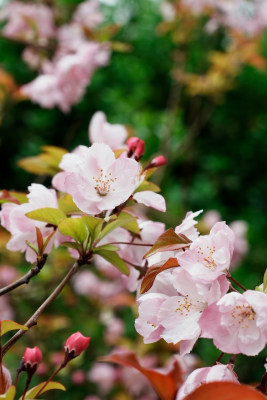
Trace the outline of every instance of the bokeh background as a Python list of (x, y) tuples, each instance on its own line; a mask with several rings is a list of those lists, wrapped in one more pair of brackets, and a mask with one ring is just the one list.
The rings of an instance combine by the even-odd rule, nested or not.
[[(32, 175), (17, 165), (22, 158), (39, 154), (43, 145), (49, 144), (71, 150), (80, 144), (88, 145), (88, 124), (95, 111), (105, 111), (109, 122), (125, 124), (131, 134), (141, 137), (146, 143), (145, 160), (162, 153), (166, 158), (168, 163), (151, 179), (160, 185), (167, 204), (167, 213), (151, 212), (149, 217), (165, 223), (167, 228), (179, 224), (187, 211), (203, 209), (204, 213), (215, 209), (227, 223), (242, 219), (248, 225), (247, 238), (250, 248), (232, 275), (246, 287), (251, 289), (260, 284), (266, 267), (267, 197), (266, 173), (267, 147), (267, 35), (264, 29), (253, 34), (224, 25), (211, 33), (205, 28), (213, 16), (211, 10), (196, 14), (192, 6), (182, 7), (175, 1), (168, 10), (161, 0), (111, 0), (100, 3), (105, 25), (114, 27), (111, 40), (124, 44), (120, 50), (114, 46), (109, 65), (96, 71), (83, 99), (66, 114), (57, 109), (45, 109), (27, 100), (14, 99), (2, 81), (4, 94), (0, 99), (0, 138), (1, 188), (24, 191), (33, 182), (50, 183), (50, 177)], [(101, 399), (129, 399), (142, 398), (119, 386), (110, 392), (99, 394), (97, 385), (85, 379), (79, 384), (69, 377), (76, 368), (87, 373), (97, 356), (107, 354), (111, 348), (105, 341), (105, 323), (99, 321), (99, 316), (111, 312), (104, 300), (92, 298), (88, 295), (78, 296), (70, 286), (41, 319), (40, 328), (26, 335), (6, 358), (7, 365), (14, 371), (25, 346), (39, 343), (46, 355), (47, 369), (52, 370), (53, 359), (67, 336), (74, 331), (79, 330), (93, 339), (89, 352), (58, 379), (68, 386), (67, 394), (51, 393), (49, 398), (82, 399), (92, 393), (97, 393)], [(52, 282), (58, 280), (70, 261), (65, 251), (58, 251), (49, 258), (49, 264), (29, 288), (20, 289), (8, 300), (16, 321), (23, 323), (47, 292)], [(37, 75), (21, 59), (23, 44), (0, 37), (0, 68), (12, 77), (17, 87), (30, 81)], [(112, 313), (125, 324), (119, 345), (133, 346), (130, 341), (137, 343), (141, 355), (151, 352), (162, 354), (162, 365), (168, 357), (168, 352), (175, 353), (176, 349), (162, 344), (148, 346), (146, 351), (134, 329), (135, 303), (129, 300), (113, 307)], [(264, 371), (263, 367), (266, 351), (258, 358), (237, 357), (237, 366), (241, 379), (246, 382), (259, 381)], [(213, 363), (220, 353), (207, 341), (201, 340), (195, 350), (205, 366)], [(67, 21), (76, 6), (82, 2), (71, 0), (42, 1), (57, 8), (63, 20)], [(26, 271), (28, 266), (19, 255), (9, 255), (4, 249), (5, 234), (3, 232), (1, 265), (17, 265), (17, 273)], [(207, 228), (202, 220), (200, 227), (204, 233)]]

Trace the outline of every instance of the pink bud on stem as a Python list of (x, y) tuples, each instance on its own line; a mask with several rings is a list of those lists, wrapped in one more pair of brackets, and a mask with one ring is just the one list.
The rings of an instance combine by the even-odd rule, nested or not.
[(144, 170), (146, 170), (150, 168), (153, 168), (165, 165), (167, 161), (166, 162), (166, 158), (162, 155), (158, 156), (152, 159), (152, 161), (146, 166)]
[(18, 381), (19, 375), (22, 371), (26, 371), (28, 376), (27, 379), (24, 391), (22, 398), (22, 400), (24, 400), (26, 394), (31, 381), (33, 376), (42, 360), (42, 353), (40, 349), (36, 346), (33, 348), (26, 348), (23, 358), (17, 370), (17, 374), (15, 382), (15, 386), (16, 386)]

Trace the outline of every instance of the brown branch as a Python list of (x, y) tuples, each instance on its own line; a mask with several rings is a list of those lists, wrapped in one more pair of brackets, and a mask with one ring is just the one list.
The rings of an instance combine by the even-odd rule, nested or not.
[(229, 276), (231, 275), (227, 276), (229, 280), (236, 284), (238, 287), (245, 291), (247, 291), (247, 289), (243, 286), (231, 276)]
[(111, 242), (106, 244), (107, 245), (109, 245), (124, 244), (138, 246), (152, 247), (155, 244), (146, 244), (142, 243), (126, 242)]
[[(78, 270), (82, 264), (82, 263), (78, 261), (74, 263), (74, 264), (67, 274), (60, 283), (50, 295), (44, 302), (35, 312), (30, 318), (24, 325), (30, 329), (33, 326), (37, 324), (37, 321), (39, 317), (43, 312), (51, 303), (61, 292), (62, 290), (69, 281), (71, 278)], [(2, 348), (2, 356), (27, 332), (26, 330), (19, 330)]]
[(47, 259), (48, 254), (43, 254), (42, 258), (38, 261), (37, 261), (36, 265), (29, 270), (25, 275), (16, 281), (0, 289), (0, 296), (1, 296), (11, 291), (24, 284), (28, 284), (31, 279), (36, 275), (39, 274), (39, 273), (45, 264)]

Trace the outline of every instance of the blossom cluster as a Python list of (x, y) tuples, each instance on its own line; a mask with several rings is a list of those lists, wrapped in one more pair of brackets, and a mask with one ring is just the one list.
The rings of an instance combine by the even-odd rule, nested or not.
[[(83, 96), (95, 70), (108, 64), (110, 54), (110, 47), (108, 43), (99, 43), (90, 37), (89, 32), (94, 31), (103, 20), (103, 16), (100, 10), (98, 1), (93, 0), (87, 0), (78, 5), (69, 23), (57, 27), (55, 22), (56, 10), (44, 4), (25, 3), (17, 1), (9, 2), (0, 12), (0, 19), (7, 21), (2, 32), (5, 37), (14, 40), (21, 41), (27, 45), (22, 55), (24, 61), (31, 67), (39, 70), (39, 75), (31, 82), (21, 87), (21, 94), (44, 108), (58, 107), (64, 112), (68, 112), (73, 105), (80, 101)], [(49, 59), (49, 52), (53, 54)]]
[[(266, 294), (258, 291), (248, 290), (242, 294), (235, 291), (230, 284), (231, 275), (229, 271), (233, 254), (235, 238), (233, 231), (223, 222), (216, 222), (208, 235), (198, 235), (195, 227), (196, 221), (192, 218), (200, 212), (187, 215), (182, 224), (176, 228), (176, 232), (181, 231), (181, 226), (188, 225), (187, 236), (191, 241), (189, 248), (174, 252), (168, 252), (168, 257), (176, 258), (178, 267), (158, 274), (151, 289), (138, 297), (139, 309), (139, 316), (136, 321), (136, 329), (144, 338), (145, 343), (155, 342), (162, 338), (169, 343), (179, 343), (181, 355), (189, 353), (198, 339), (200, 337), (213, 339), (214, 345), (223, 352), (234, 354), (242, 353), (250, 356), (257, 355), (265, 346), (267, 339), (266, 321), (267, 309)], [(164, 252), (151, 256), (160, 258), (164, 257)]]

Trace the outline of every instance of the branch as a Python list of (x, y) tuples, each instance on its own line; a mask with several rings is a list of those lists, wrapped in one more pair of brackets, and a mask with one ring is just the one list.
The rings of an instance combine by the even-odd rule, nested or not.
[(48, 254), (43, 254), (42, 258), (38, 261), (37, 261), (36, 265), (29, 270), (25, 275), (16, 281), (0, 289), (0, 296), (1, 296), (7, 293), (24, 284), (28, 284), (29, 282), (32, 278), (33, 277), (39, 273), (45, 264), (47, 259)]
[(105, 245), (108, 245), (124, 244), (130, 245), (137, 246), (153, 247), (152, 246), (154, 245), (152, 244), (141, 243), (129, 242), (110, 242)]
[[(60, 293), (65, 286), (69, 281), (74, 274), (75, 274), (82, 264), (82, 263), (78, 261), (74, 263), (74, 264), (62, 281), (60, 283), (50, 295), (44, 302), (35, 312), (30, 318), (24, 325), (30, 329), (33, 326), (37, 324), (37, 321), (39, 317), (43, 312)], [(24, 335), (27, 331), (23, 330), (19, 330), (2, 348), (2, 356), (16, 343), (18, 339)]]

